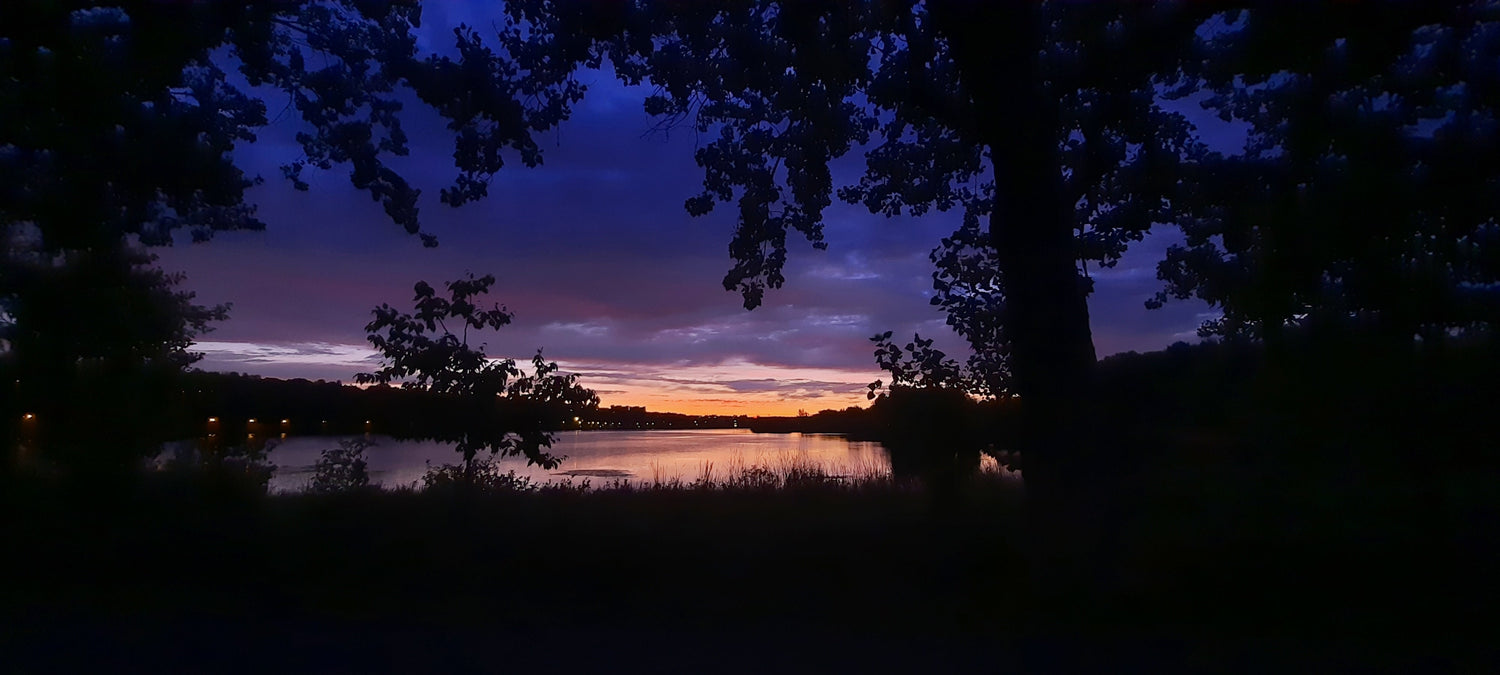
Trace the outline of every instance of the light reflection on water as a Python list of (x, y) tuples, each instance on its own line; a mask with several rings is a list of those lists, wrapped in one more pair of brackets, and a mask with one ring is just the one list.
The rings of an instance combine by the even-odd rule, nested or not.
[[(848, 441), (841, 436), (816, 434), (757, 434), (745, 429), (716, 430), (602, 431), (567, 431), (557, 433), (551, 453), (567, 457), (558, 469), (551, 471), (527, 465), (523, 457), (500, 459), (502, 470), (512, 470), (535, 481), (562, 480), (572, 471), (575, 483), (587, 478), (595, 487), (620, 479), (639, 481), (696, 480), (710, 465), (715, 479), (737, 469), (760, 465), (775, 469), (796, 462), (811, 462), (822, 466), (827, 473), (858, 476), (889, 473), (889, 460), (879, 442)], [(391, 488), (419, 483), (429, 461), (433, 466), (462, 460), (450, 445), (429, 441), (403, 441), (380, 436), (370, 437), (378, 444), (365, 451), (372, 483)], [(349, 437), (311, 436), (286, 438), (269, 453), (269, 460), (278, 467), (270, 485), (271, 491), (296, 491), (306, 487), (320, 452)]]

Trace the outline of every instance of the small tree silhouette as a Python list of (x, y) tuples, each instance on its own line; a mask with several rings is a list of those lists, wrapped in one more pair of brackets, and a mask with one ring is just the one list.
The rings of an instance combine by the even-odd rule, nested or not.
[(919, 476), (928, 484), (938, 499), (948, 499), (955, 493), (960, 477), (978, 469), (979, 444), (967, 417), (975, 403), (969, 392), (987, 391), (983, 377), (973, 374), (933, 345), (934, 341), (916, 334), (904, 349), (892, 341), (892, 332), (888, 331), (869, 338), (878, 345), (874, 353), (878, 366), (891, 374), (892, 380), (888, 388), (878, 380), (868, 385), (868, 398), (875, 401), (874, 410), (885, 425), (881, 439), (890, 454), (893, 474), (897, 476)]
[(315, 464), (313, 481), (310, 487), (311, 491), (324, 494), (350, 492), (366, 488), (369, 484), (367, 465), (363, 451), (376, 443), (363, 438), (340, 440), (338, 447), (323, 450)]
[[(546, 452), (554, 438), (546, 431), (548, 415), (569, 414), (599, 404), (595, 393), (577, 384), (577, 376), (559, 374), (557, 363), (546, 361), (539, 350), (532, 360), (532, 373), (528, 375), (511, 359), (490, 359), (482, 346), (469, 346), (469, 330), (497, 329), (510, 323), (514, 315), (498, 304), (485, 309), (475, 303), (496, 282), (492, 274), (477, 278), (471, 272), (465, 278), (445, 284), (449, 297), (443, 298), (426, 282), (415, 283), (415, 314), (402, 313), (384, 304), (372, 311), (375, 317), (366, 327), (369, 341), (384, 355), (385, 365), (375, 372), (356, 374), (356, 382), (371, 384), (399, 383), (403, 388), (423, 390), (446, 399), (443, 419), (416, 432), (416, 436), (454, 443), (464, 459), (465, 476), (472, 475), (475, 457), (482, 448), (501, 456), (526, 456), (528, 463), (554, 469), (562, 459)], [(456, 335), (445, 322), (455, 320)]]

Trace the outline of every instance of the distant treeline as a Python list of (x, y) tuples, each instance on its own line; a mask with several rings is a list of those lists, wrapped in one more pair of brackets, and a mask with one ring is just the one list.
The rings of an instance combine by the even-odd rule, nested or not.
[(282, 379), (235, 373), (193, 371), (181, 375), (181, 385), (176, 392), (175, 436), (180, 438), (197, 437), (212, 433), (238, 438), (248, 433), (260, 435), (342, 435), (368, 432), (403, 437), (422, 437), (445, 427), (456, 428), (462, 416), (470, 415), (507, 420), (521, 428), (530, 427), (550, 431), (573, 429), (594, 430), (617, 429), (707, 429), (748, 428), (749, 416), (693, 415), (650, 411), (634, 406), (576, 409), (528, 405), (503, 400), (481, 408), (455, 397), (387, 386), (357, 387), (322, 380)]
[(459, 427), (460, 421), (472, 416), (492, 419), (518, 429), (537, 428), (554, 431), (572, 426), (572, 419), (588, 411), (533, 405), (506, 400), (478, 403), (458, 397), (383, 385), (361, 388), (323, 380), (281, 379), (231, 373), (195, 371), (181, 374), (181, 385), (176, 392), (174, 431), (179, 438), (200, 437), (210, 433), (232, 438), (247, 434), (298, 435), (373, 433), (405, 437), (430, 437), (433, 431)]
[(608, 406), (588, 411), (576, 427), (588, 430), (601, 430), (713, 429), (749, 428), (755, 418), (742, 415), (692, 415), (677, 413), (649, 411), (639, 406)]

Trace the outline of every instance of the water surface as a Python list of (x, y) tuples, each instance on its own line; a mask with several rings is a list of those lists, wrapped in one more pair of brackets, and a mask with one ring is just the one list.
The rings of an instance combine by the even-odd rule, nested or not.
[[(811, 434), (757, 434), (745, 429), (716, 430), (652, 430), (565, 431), (557, 433), (551, 453), (567, 457), (561, 466), (551, 471), (527, 465), (524, 458), (502, 458), (502, 468), (539, 481), (571, 479), (577, 482), (586, 479), (596, 486), (616, 480), (643, 481), (679, 479), (690, 482), (710, 469), (716, 478), (739, 468), (760, 465), (775, 469), (796, 462), (815, 462), (830, 473), (848, 475), (888, 474), (890, 462), (879, 442), (852, 442), (839, 435)], [(377, 444), (365, 451), (372, 482), (388, 488), (417, 484), (428, 467), (462, 460), (449, 444), (427, 441), (398, 440), (381, 436), (368, 437)], [(296, 491), (304, 488), (311, 480), (313, 466), (322, 450), (337, 446), (339, 441), (355, 437), (311, 436), (286, 438), (270, 452), (269, 459), (278, 467), (270, 486), (273, 491)]]

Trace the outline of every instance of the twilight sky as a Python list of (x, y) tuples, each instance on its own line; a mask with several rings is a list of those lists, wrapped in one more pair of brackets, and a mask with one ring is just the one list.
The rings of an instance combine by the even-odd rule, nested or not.
[[(276, 92), (265, 92), (273, 124), (235, 154), (243, 169), (267, 180), (248, 193), (268, 227), (264, 233), (222, 233), (211, 243), (156, 250), (166, 270), (187, 272), (186, 286), (204, 303), (232, 302), (231, 318), (198, 341), (204, 369), (346, 381), (379, 365), (362, 331), (372, 308), (384, 302), (408, 311), (415, 281), (441, 283), (469, 271), (498, 277), (490, 297), (515, 312), (514, 324), (483, 336), (489, 355), (527, 359), (538, 347), (600, 394), (602, 405), (644, 405), (651, 409), (692, 413), (783, 414), (863, 404), (866, 384), (879, 377), (868, 336), (887, 330), (906, 336), (917, 330), (962, 360), (966, 348), (927, 300), (931, 294), (929, 251), (958, 224), (956, 213), (890, 219), (837, 203), (826, 214), (827, 251), (817, 251), (792, 235), (784, 289), (769, 292), (762, 308), (746, 312), (737, 293), (722, 290), (734, 217), (732, 205), (700, 218), (689, 217), (681, 205), (702, 180), (693, 158), (694, 134), (646, 135), (652, 121), (641, 109), (642, 91), (628, 89), (601, 72), (571, 121), (545, 139), (546, 161), (541, 168), (508, 167), (496, 177), (489, 199), (454, 210), (437, 202), (438, 190), (452, 181), (451, 144), (435, 114), (413, 101), (403, 114), (413, 153), (393, 165), (422, 189), (423, 228), (439, 237), (440, 246), (430, 250), (388, 220), (377, 203), (350, 187), (345, 167), (307, 175), (312, 191), (295, 192), (276, 167), (300, 153), (292, 138), (300, 126)], [(1098, 353), (1159, 349), (1192, 336), (1208, 308), (1199, 302), (1180, 302), (1149, 312), (1142, 303), (1160, 287), (1153, 268), (1176, 232), (1161, 226), (1114, 269), (1098, 272), (1090, 307)], [(444, 34), (456, 19), (429, 11), (423, 22), (428, 35)], [(844, 182), (858, 175), (863, 157), (853, 153), (838, 165)]]

